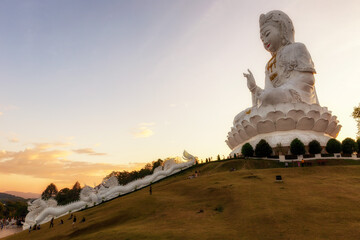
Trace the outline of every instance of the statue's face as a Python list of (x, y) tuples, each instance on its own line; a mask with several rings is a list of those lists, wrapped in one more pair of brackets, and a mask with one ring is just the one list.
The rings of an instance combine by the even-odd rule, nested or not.
[(280, 49), (282, 40), (280, 32), (278, 28), (272, 25), (268, 24), (262, 29), (261, 30), (260, 36), (266, 50), (272, 53), (275, 53)]

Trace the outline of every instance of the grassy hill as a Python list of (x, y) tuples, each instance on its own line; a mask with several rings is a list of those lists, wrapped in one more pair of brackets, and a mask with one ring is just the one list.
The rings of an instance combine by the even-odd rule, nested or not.
[[(356, 161), (329, 160), (326, 166), (316, 166), (300, 168), (282, 168), (281, 164), (273, 161), (257, 160), (231, 160), (200, 165), (153, 185), (153, 195), (150, 196), (148, 187), (138, 191), (75, 214), (79, 220), (85, 215), (86, 223), (76, 223), (74, 229), (68, 215), (61, 218), (66, 222), (59, 226), (60, 219), (55, 219), (55, 228), (49, 229), (49, 223), (42, 225), (41, 231), (23, 232), (9, 237), (5, 239), (97, 239), (105, 240), (122, 239), (134, 240), (143, 239), (289, 239), (358, 239), (360, 235), (360, 167)], [(186, 178), (195, 172), (200, 170), (200, 177), (192, 179)], [(283, 183), (275, 182), (275, 175), (283, 175)], [(236, 171), (228, 171), (236, 167)]]

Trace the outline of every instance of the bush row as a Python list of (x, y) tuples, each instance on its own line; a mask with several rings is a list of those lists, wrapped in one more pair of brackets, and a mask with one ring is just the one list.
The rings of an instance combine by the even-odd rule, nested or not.
[[(336, 153), (351, 154), (354, 152), (358, 152), (360, 148), (360, 138), (356, 141), (350, 138), (345, 138), (341, 143), (335, 139), (331, 139), (327, 142), (325, 150), (330, 154)], [(266, 157), (272, 155), (273, 150), (266, 140), (262, 139), (256, 146), (254, 150), (251, 144), (247, 143), (242, 146), (241, 153), (244, 157), (250, 157), (254, 156), (261, 157)], [(305, 146), (299, 138), (295, 138), (290, 145), (290, 152), (295, 155), (304, 155), (306, 151)], [(316, 140), (312, 140), (308, 146), (309, 154), (317, 154), (321, 153), (322, 149), (321, 144)]]

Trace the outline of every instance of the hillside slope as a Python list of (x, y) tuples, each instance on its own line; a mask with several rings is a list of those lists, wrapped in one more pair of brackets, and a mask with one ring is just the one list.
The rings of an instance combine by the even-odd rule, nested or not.
[(37, 193), (27, 192), (9, 191), (6, 191), (5, 193), (20, 197), (26, 199), (35, 199), (41, 197), (41, 194)]
[[(64, 224), (59, 226), (60, 219), (55, 219), (55, 228), (49, 229), (49, 223), (43, 225), (40, 231), (24, 232), (11, 236), (5, 239), (130, 239), (253, 239), (357, 239), (360, 234), (360, 165), (338, 166), (318, 166), (299, 168), (278, 168), (280, 164), (272, 161), (240, 160), (232, 160), (201, 165), (153, 185), (153, 195), (150, 196), (148, 188), (133, 193), (84, 211), (75, 213), (79, 222), (85, 216), (86, 222), (76, 224), (73, 229), (69, 215), (62, 217)], [(195, 172), (200, 170), (200, 177), (192, 179), (186, 178)], [(275, 175), (282, 175), (284, 183), (275, 183)], [(228, 171), (236, 167), (236, 171)]]
[(15, 201), (26, 202), (27, 200), (21, 197), (16, 196), (11, 194), (5, 193), (0, 192), (0, 202), (5, 203), (7, 201)]

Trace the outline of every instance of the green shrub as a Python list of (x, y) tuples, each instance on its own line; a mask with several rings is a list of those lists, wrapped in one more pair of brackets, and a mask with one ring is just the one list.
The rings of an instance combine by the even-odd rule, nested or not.
[(357, 152), (358, 150), (358, 145), (354, 140), (350, 138), (347, 138), (342, 141), (342, 150), (344, 154), (352, 154), (353, 152)]
[(214, 210), (218, 212), (223, 212), (224, 211), (224, 207), (222, 205), (218, 205)]
[(358, 153), (360, 150), (360, 138), (358, 138), (356, 142), (358, 146)]
[(254, 154), (254, 150), (251, 144), (247, 143), (243, 145), (241, 151), (242, 155), (245, 157), (252, 157)]
[(341, 144), (338, 140), (334, 139), (331, 139), (327, 142), (326, 147), (326, 151), (329, 153), (340, 153), (341, 151)]
[(301, 155), (305, 154), (305, 147), (303, 143), (297, 138), (296, 138), (291, 142), (290, 146), (290, 150), (292, 154), (297, 155)]
[(317, 140), (314, 140), (310, 142), (308, 146), (309, 146), (309, 153), (312, 154), (317, 154), (321, 153), (322, 148), (320, 144)]
[(256, 146), (255, 149), (255, 155), (259, 157), (263, 157), (270, 156), (272, 153), (272, 149), (268, 142), (263, 139), (262, 138)]

